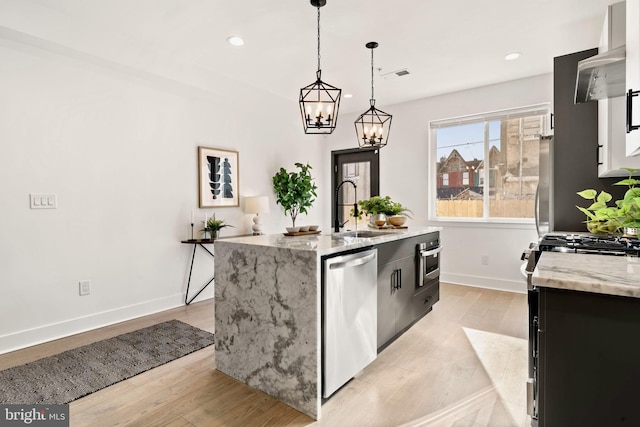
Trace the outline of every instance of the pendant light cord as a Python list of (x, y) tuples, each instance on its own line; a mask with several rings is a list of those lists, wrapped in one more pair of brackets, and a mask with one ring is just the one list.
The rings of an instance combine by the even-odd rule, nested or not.
[(374, 102), (375, 101), (374, 92), (374, 61), (373, 54), (374, 50), (375, 49), (371, 48), (371, 94), (372, 92), (371, 98), (372, 106)]
[(320, 7), (317, 7), (317, 56), (318, 60), (317, 71), (317, 77), (319, 81), (321, 78), (321, 67), (320, 62), (321, 58), (320, 51)]

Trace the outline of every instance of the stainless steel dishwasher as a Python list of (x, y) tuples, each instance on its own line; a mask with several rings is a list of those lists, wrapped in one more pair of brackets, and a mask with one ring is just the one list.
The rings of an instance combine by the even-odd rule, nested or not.
[(377, 249), (369, 249), (363, 251), (327, 258), (323, 262), (324, 279), (323, 288), (323, 390), (322, 395), (326, 399), (376, 358), (377, 354)]

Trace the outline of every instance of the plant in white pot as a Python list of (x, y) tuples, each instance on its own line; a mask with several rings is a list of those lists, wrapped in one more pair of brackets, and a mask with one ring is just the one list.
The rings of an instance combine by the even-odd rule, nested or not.
[[(373, 196), (368, 199), (358, 201), (358, 218), (361, 218), (363, 214), (370, 217), (370, 224), (380, 226), (386, 224), (387, 217), (386, 216), (386, 212), (391, 202), (390, 196), (381, 197), (383, 196)], [(355, 215), (352, 209), (351, 216)]]
[(403, 225), (407, 217), (411, 218), (409, 214), (410, 210), (404, 207), (399, 203), (395, 202), (388, 196), (372, 196), (371, 198), (358, 201), (359, 209), (359, 218), (363, 214), (370, 215), (370, 221), (372, 225), (381, 226), (385, 225), (388, 220), (391, 225)]
[(292, 226), (295, 230), (295, 224), (298, 214), (302, 213), (307, 214), (309, 209), (313, 204), (317, 197), (316, 190), (318, 189), (310, 172), (312, 168), (309, 164), (295, 163), (295, 166), (300, 170), (297, 172), (290, 172), (281, 167), (279, 171), (273, 176), (273, 187), (276, 197), (276, 203), (281, 205), (284, 210), (284, 214), (290, 216), (292, 220)]

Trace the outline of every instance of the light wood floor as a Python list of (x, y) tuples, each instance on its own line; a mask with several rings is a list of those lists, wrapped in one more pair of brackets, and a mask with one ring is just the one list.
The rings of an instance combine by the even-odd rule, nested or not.
[[(71, 426), (345, 426), (511, 427), (528, 425), (525, 406), (527, 316), (526, 295), (445, 284), (441, 284), (441, 297), (434, 310), (378, 355), (377, 359), (322, 406), (322, 420), (316, 421), (258, 391), (252, 389), (215, 370), (215, 354), (212, 346), (99, 391), (70, 404)], [(0, 356), (0, 370), (109, 337), (174, 318), (213, 332), (214, 322), (213, 301), (208, 300)]]

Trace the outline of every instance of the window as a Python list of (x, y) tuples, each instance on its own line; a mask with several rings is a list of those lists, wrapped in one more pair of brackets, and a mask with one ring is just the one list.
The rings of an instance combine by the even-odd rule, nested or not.
[(538, 106), (453, 119), (431, 122), (431, 152), (435, 154), (435, 199), (435, 204), (432, 208), (432, 216), (439, 218), (509, 219), (518, 218), (534, 218), (535, 194), (538, 182), (539, 146), (541, 137), (545, 131), (549, 105)]

